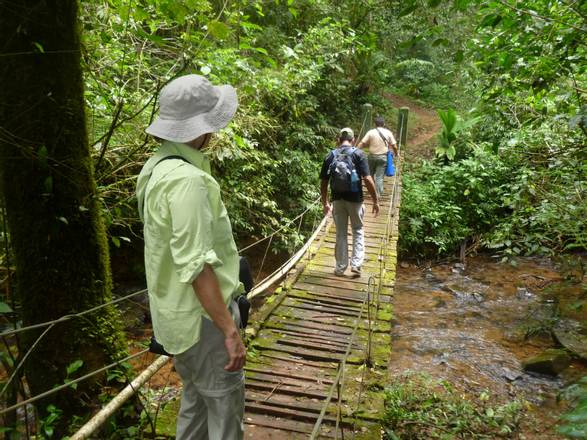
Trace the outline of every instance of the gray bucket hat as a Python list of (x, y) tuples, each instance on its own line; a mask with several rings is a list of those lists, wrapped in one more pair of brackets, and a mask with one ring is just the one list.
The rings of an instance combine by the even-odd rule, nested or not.
[(229, 85), (213, 86), (204, 76), (190, 74), (175, 79), (162, 88), (160, 95), (160, 106), (159, 117), (146, 129), (147, 133), (159, 138), (175, 142), (189, 142), (204, 134), (216, 132), (227, 126), (234, 115), (238, 105), (238, 101), (235, 89)]

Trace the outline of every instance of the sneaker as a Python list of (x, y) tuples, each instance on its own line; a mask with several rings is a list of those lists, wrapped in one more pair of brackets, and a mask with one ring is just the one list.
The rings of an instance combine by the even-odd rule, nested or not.
[(351, 272), (355, 274), (357, 275), (355, 276), (360, 276), (361, 274), (361, 267), (351, 267)]
[(341, 277), (344, 276), (344, 271), (340, 271), (335, 269), (334, 271), (334, 275), (337, 276)]

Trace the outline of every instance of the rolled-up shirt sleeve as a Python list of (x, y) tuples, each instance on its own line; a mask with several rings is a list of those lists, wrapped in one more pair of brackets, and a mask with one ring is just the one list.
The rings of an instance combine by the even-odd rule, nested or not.
[(371, 131), (368, 131), (364, 136), (360, 142), (359, 141), (358, 147), (361, 148), (365, 147), (370, 145), (370, 139)]
[(170, 248), (172, 257), (180, 283), (192, 283), (202, 271), (205, 264), (217, 267), (223, 265), (213, 248), (214, 227), (213, 216), (206, 185), (199, 179), (195, 177), (185, 179), (168, 194), (169, 211), (171, 219), (172, 230), (170, 240)]

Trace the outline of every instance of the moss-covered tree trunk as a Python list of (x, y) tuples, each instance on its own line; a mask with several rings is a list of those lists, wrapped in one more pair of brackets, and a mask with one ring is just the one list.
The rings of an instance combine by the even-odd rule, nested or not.
[[(27, 325), (78, 312), (108, 301), (112, 295), (107, 241), (97, 196), (86, 129), (77, 0), (0, 0), (0, 171), (17, 271), (17, 289), (22, 306), (23, 325)], [(33, 396), (64, 382), (68, 365), (79, 358), (85, 362), (76, 376), (105, 365), (124, 352), (124, 341), (119, 319), (114, 309), (110, 307), (99, 312), (56, 325), (44, 338), (28, 359), (25, 368), (27, 380)], [(91, 381), (42, 401), (38, 407), (43, 412), (50, 402), (64, 411), (62, 419), (66, 424), (69, 416), (87, 411), (83, 391), (89, 391), (86, 396), (95, 396), (97, 381)], [(42, 331), (28, 331), (24, 336), (25, 348), (33, 343)]]

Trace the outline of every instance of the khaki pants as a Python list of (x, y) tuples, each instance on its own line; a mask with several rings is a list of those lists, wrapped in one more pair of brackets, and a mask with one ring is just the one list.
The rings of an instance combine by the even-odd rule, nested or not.
[(344, 200), (333, 200), (333, 216), (336, 228), (336, 236), (335, 253), (336, 265), (335, 270), (341, 273), (345, 271), (348, 266), (348, 242), (347, 238), (348, 230), (348, 223), (350, 218), (352, 233), (352, 244), (351, 267), (355, 267), (360, 268), (363, 263), (364, 257), (364, 233), (363, 226), (364, 210), (363, 203), (359, 202), (351, 202)]
[[(226, 372), (223, 367), (228, 363), (228, 356), (224, 343), (224, 337), (211, 320), (203, 318), (199, 342), (186, 351), (174, 357), (175, 367), (183, 382), (183, 391), (180, 410), (177, 420), (176, 440), (242, 440), (244, 433), (243, 419), (244, 413), (244, 375), (243, 370), (236, 372)], [(240, 320), (238, 308), (233, 300), (230, 308), (238, 328)]]
[(378, 196), (383, 196), (384, 179), (385, 171), (387, 164), (387, 153), (384, 154), (369, 154), (368, 159), (368, 163), (371, 175), (373, 176), (375, 183), (376, 189)]

